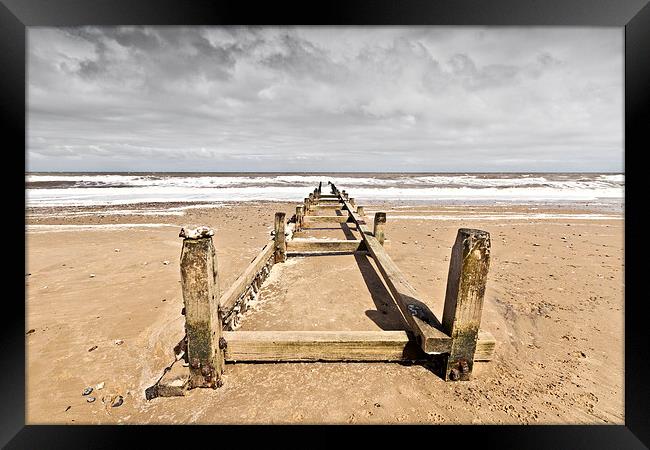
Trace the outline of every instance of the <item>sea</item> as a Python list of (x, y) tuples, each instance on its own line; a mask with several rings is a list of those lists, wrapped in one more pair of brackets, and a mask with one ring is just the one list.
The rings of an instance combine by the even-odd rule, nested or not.
[(455, 204), (524, 205), (531, 204), (583, 206), (607, 210), (621, 210), (624, 205), (625, 176), (621, 173), (251, 173), (172, 173), (168, 172), (72, 173), (28, 172), (26, 176), (26, 204), (27, 208), (145, 204), (160, 203), (215, 204), (235, 202), (270, 201), (301, 202), (319, 183), (323, 182), (323, 192), (329, 192), (328, 180), (356, 199), (356, 203), (370, 205), (383, 202), (399, 202), (403, 204)]

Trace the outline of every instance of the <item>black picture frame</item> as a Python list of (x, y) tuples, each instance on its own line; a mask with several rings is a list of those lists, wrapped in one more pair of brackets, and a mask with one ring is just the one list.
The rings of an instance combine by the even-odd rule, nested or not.
[[(160, 444), (187, 445), (189, 440), (205, 436), (207, 445), (223, 445), (223, 439), (244, 443), (248, 437), (265, 438), (282, 432), (282, 445), (291, 444), (299, 432), (302, 444), (333, 442), (340, 445), (343, 433), (364, 431), (364, 446), (387, 439), (388, 432), (406, 445), (439, 446), (444, 440), (446, 448), (466, 447), (471, 443), (484, 447), (540, 449), (545, 448), (593, 449), (598, 448), (648, 448), (650, 437), (647, 342), (643, 283), (645, 243), (643, 192), (642, 180), (647, 177), (646, 153), (650, 150), (647, 128), (650, 123), (650, 7), (647, 0), (387, 0), (366, 1), (358, 0), (309, 2), (292, 1), (256, 3), (230, 0), (208, 1), (133, 0), (0, 0), (0, 106), (4, 135), (3, 160), (12, 162), (2, 175), (4, 197), (11, 205), (5, 217), (11, 231), (5, 234), (6, 241), (19, 241), (14, 236), (24, 236), (25, 198), (16, 191), (24, 185), (25, 160), (16, 149), (25, 148), (26, 26), (123, 25), (214, 25), (237, 24), (263, 25), (440, 25), (551, 26), (609, 26), (625, 28), (625, 359), (625, 425), (581, 426), (482, 426), (338, 427), (289, 426), (267, 427), (208, 426), (203, 427), (127, 426), (25, 426), (25, 319), (24, 285), (11, 295), (5, 292), (3, 305), (2, 344), (4, 351), (0, 379), (2, 418), (0, 429), (0, 444), (9, 448), (118, 448), (145, 438), (147, 448)], [(19, 249), (5, 250), (2, 258), (9, 261), (5, 278), (13, 289), (23, 276), (24, 258)]]

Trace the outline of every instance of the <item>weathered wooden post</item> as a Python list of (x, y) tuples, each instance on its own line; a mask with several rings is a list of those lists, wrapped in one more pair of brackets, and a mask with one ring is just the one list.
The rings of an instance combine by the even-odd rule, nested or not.
[(447, 360), (444, 376), (446, 381), (469, 380), (471, 376), (482, 310), (490, 259), (490, 236), (488, 232), (479, 230), (462, 228), (458, 230), (456, 241), (452, 249), (448, 277), (442, 322), (443, 331), (452, 338), (452, 347)]
[(357, 214), (361, 216), (363, 216), (365, 215), (364, 206), (358, 206), (357, 209)]
[(275, 217), (274, 237), (275, 243), (275, 262), (286, 262), (286, 248), (285, 225), (285, 212), (276, 212)]
[(341, 190), (341, 196), (344, 197), (342, 198), (346, 200), (348, 199), (348, 195), (344, 189), (342, 192)]
[(386, 214), (383, 212), (376, 212), (374, 218), (374, 226), (373, 235), (379, 242), (382, 246), (384, 244), (385, 236), (384, 231), (386, 220)]
[(295, 231), (299, 231), (302, 227), (303, 219), (303, 206), (297, 206), (296, 209), (296, 224)]
[(190, 367), (189, 388), (202, 387), (219, 387), (222, 383), (221, 379), (224, 366), (224, 355), (222, 335), (222, 320), (219, 308), (219, 285), (216, 255), (212, 240), (213, 231), (207, 227), (202, 227), (192, 230), (182, 228), (179, 235), (183, 240), (180, 262), (182, 292), (185, 306), (185, 325), (187, 340), (187, 353)]
[(321, 194), (322, 190), (322, 182), (319, 182), (318, 191), (319, 195)]
[(309, 209), (311, 210), (313, 209), (312, 206), (315, 202), (314, 194), (312, 193), (310, 193), (309, 196)]
[(350, 198), (349, 200), (350, 206), (354, 209), (352, 210), (356, 210), (355, 201), (355, 199), (354, 198)]
[(318, 199), (319, 197), (319, 195), (318, 188), (315, 188), (313, 193), (314, 195), (314, 199)]

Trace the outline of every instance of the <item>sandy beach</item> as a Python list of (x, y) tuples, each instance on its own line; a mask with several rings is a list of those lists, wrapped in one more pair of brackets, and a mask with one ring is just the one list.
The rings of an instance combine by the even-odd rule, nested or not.
[[(173, 209), (179, 205), (139, 205), (140, 214), (121, 214), (118, 207), (98, 209), (80, 207), (31, 209), (27, 211), (26, 254), (26, 424), (336, 423), (513, 424), (624, 424), (624, 377), (623, 218), (619, 212), (532, 206), (412, 206), (396, 203), (366, 206), (366, 215), (386, 211), (387, 251), (434, 313), (441, 318), (451, 246), (460, 227), (473, 227), (491, 232), (492, 256), (481, 326), (493, 334), (497, 342), (493, 361), (476, 364), (471, 382), (447, 383), (424, 366), (393, 363), (324, 363), (228, 364), (222, 389), (193, 389), (185, 397), (145, 399), (144, 392), (174, 359), (173, 348), (183, 336), (182, 296), (179, 282), (180, 226), (205, 224), (213, 228), (222, 291), (231, 284), (270, 237), (275, 211), (295, 212), (295, 203), (245, 202), (206, 208)], [(261, 292), (259, 307), (246, 313), (241, 330), (379, 330), (404, 329), (404, 322), (368, 256), (339, 255), (290, 258), (286, 263), (275, 265)], [(339, 224), (333, 224), (327, 229), (304, 232), (301, 236), (346, 238)], [(82, 390), (101, 383), (105, 386), (91, 393), (97, 400), (89, 404)], [(118, 394), (125, 399), (120, 407), (109, 406)]]

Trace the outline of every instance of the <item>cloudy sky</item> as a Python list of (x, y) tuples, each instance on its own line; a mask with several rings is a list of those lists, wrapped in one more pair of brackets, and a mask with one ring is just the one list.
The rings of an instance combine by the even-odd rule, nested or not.
[(28, 137), (27, 168), (31, 171), (573, 171), (623, 171), (623, 30), (618, 28), (302, 27), (293, 28), (191, 27), (28, 28)]

